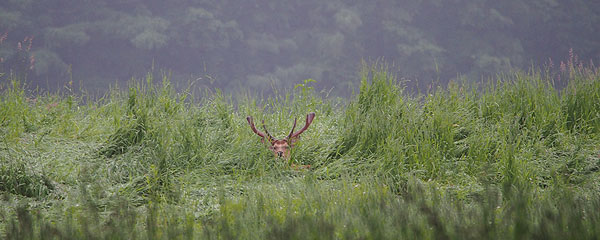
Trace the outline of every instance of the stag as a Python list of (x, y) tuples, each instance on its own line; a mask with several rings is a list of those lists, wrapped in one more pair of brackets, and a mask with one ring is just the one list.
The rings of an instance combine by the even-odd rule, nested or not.
[(254, 133), (261, 137), (261, 141), (264, 143), (266, 139), (271, 146), (269, 148), (277, 157), (282, 158), (288, 158), (290, 153), (291, 148), (293, 147), (295, 142), (299, 139), (299, 135), (306, 131), (312, 122), (315, 117), (315, 113), (313, 112), (306, 115), (306, 122), (304, 127), (296, 132), (294, 132), (296, 125), (297, 119), (295, 119), (292, 129), (289, 134), (289, 135), (282, 139), (276, 139), (268, 132), (263, 119), (262, 124), (264, 131), (264, 133), (258, 130), (257, 129), (254, 124), (253, 119), (250, 115), (246, 118), (250, 126)]

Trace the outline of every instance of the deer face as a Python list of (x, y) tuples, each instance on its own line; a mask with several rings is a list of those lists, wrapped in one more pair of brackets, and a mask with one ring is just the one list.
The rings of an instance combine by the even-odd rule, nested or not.
[(290, 148), (291, 148), (287, 140), (275, 140), (271, 143), (272, 145), (270, 148), (274, 153), (277, 157), (281, 157), (286, 158), (288, 157), (290, 152)]
[(306, 123), (304, 127), (298, 131), (294, 132), (296, 125), (296, 119), (294, 122), (292, 129), (287, 137), (281, 139), (277, 139), (271, 136), (271, 135), (266, 128), (264, 121), (262, 121), (263, 125), (264, 133), (256, 129), (252, 117), (248, 115), (247, 120), (251, 128), (255, 133), (261, 137), (261, 141), (264, 142), (265, 138), (270, 144), (270, 150), (274, 153), (276, 157), (283, 158), (288, 158), (292, 147), (294, 142), (299, 139), (299, 135), (303, 133), (310, 125), (315, 117), (315, 113), (309, 113), (306, 118)]

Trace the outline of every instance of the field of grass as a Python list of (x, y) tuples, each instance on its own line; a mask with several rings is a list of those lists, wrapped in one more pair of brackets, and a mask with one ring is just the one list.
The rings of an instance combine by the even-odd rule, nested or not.
[[(99, 100), (66, 91), (53, 94), (29, 92), (20, 81), (5, 76), (0, 86), (0, 238), (14, 239), (598, 239), (600, 235), (600, 71), (596, 68), (570, 64), (560, 72), (536, 71), (508, 73), (482, 84), (453, 83), (425, 94), (410, 94), (404, 90), (401, 82), (381, 65), (366, 67), (362, 72), (360, 90), (350, 99), (330, 99), (311, 87), (311, 81), (298, 84), (295, 89), (265, 99), (249, 95), (228, 96), (218, 91), (190, 94), (192, 89), (176, 92), (166, 77), (157, 81), (152, 75), (131, 82), (126, 89), (114, 89)], [(302, 121), (308, 112), (316, 112), (315, 121), (302, 136), (288, 161), (276, 160), (249, 127), (244, 117), (251, 115), (257, 122), (264, 119), (273, 135), (285, 137), (295, 117)], [(311, 170), (297, 170), (290, 167), (291, 163), (312, 165)]]

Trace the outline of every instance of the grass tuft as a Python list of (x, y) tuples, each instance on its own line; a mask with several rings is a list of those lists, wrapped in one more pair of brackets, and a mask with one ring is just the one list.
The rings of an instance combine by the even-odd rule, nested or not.
[[(515, 239), (532, 238), (555, 239), (592, 239), (599, 235), (600, 208), (600, 74), (594, 67), (571, 69), (568, 73), (550, 74), (536, 71), (505, 73), (484, 86), (456, 81), (425, 94), (411, 95), (404, 91), (404, 86), (382, 63), (363, 67), (359, 92), (350, 99), (333, 99), (313, 88), (315, 80), (307, 79), (288, 91), (276, 89), (277, 95), (265, 99), (250, 95), (231, 96), (219, 91), (206, 91), (202, 97), (174, 90), (167, 75), (158, 83), (150, 73), (143, 79), (133, 79), (125, 89), (113, 88), (107, 95), (95, 100), (70, 93), (32, 93), (16, 78), (1, 85), (0, 110), (0, 236), (7, 239), (192, 239), (196, 238), (261, 239), (339, 238), (344, 239)], [(273, 136), (287, 136), (295, 117), (302, 121), (308, 112), (316, 112), (316, 119), (294, 147), (288, 161), (277, 159), (250, 129), (245, 118), (252, 115), (257, 123), (264, 120)], [(311, 164), (311, 170), (295, 170), (291, 164)], [(555, 81), (566, 86), (558, 90)]]

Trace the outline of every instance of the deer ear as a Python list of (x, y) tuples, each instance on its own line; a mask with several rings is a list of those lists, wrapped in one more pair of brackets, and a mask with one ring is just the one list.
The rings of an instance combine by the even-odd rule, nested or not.
[(288, 139), (288, 145), (290, 146), (294, 146), (295, 144), (300, 138), (301, 137), (298, 136)]

